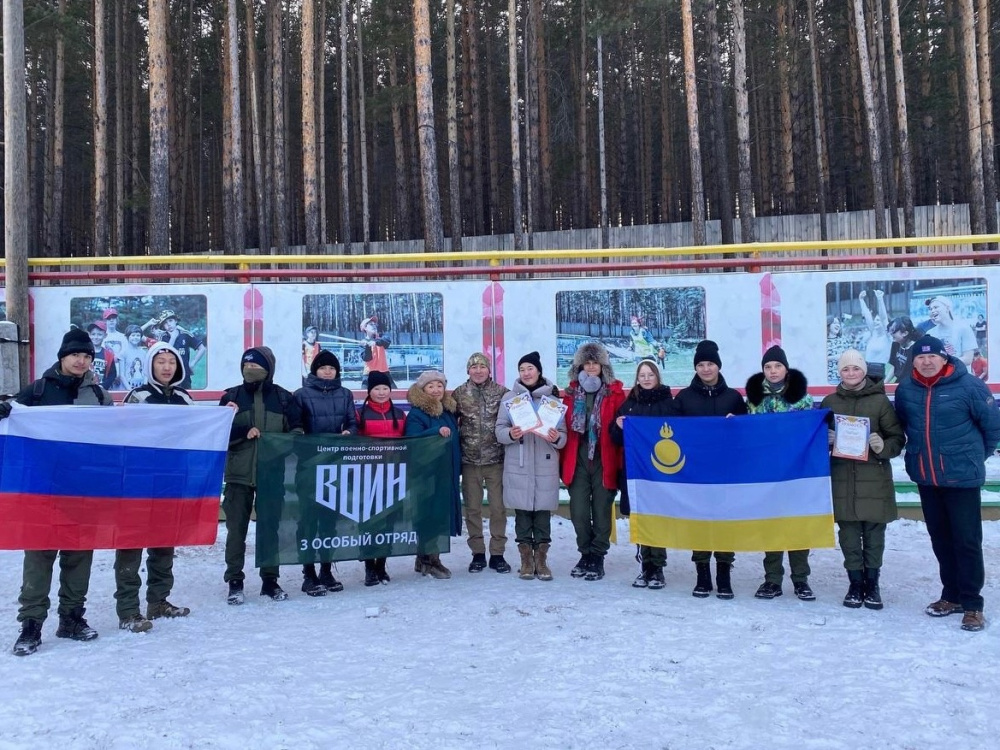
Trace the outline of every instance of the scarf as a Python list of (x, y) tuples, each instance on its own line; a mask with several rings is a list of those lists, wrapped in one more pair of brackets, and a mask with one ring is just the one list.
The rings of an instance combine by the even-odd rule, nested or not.
[(570, 389), (573, 399), (573, 406), (571, 422), (571, 429), (581, 435), (586, 431), (588, 446), (588, 459), (593, 461), (601, 429), (600, 418), (601, 405), (608, 391), (607, 385), (601, 383), (595, 394), (592, 409), (588, 415), (586, 404), (587, 393), (581, 385)]

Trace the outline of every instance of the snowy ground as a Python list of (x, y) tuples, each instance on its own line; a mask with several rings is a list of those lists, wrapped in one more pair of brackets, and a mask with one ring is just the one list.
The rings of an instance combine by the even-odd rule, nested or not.
[[(762, 576), (761, 554), (738, 554), (732, 601), (693, 599), (694, 568), (687, 553), (671, 551), (664, 591), (630, 588), (636, 569), (623, 520), (602, 582), (575, 580), (568, 575), (576, 556), (570, 522), (556, 518), (551, 559), (556, 579), (550, 583), (465, 571), (470, 555), (462, 539), (444, 559), (455, 575), (449, 582), (417, 577), (410, 559), (389, 560), (390, 585), (365, 589), (360, 563), (339, 565), (345, 591), (316, 600), (299, 593), (297, 570), (286, 568), (282, 581), (293, 595), (284, 604), (261, 600), (252, 576), (245, 607), (226, 606), (221, 541), (211, 548), (188, 548), (179, 552), (175, 601), (193, 609), (188, 619), (158, 623), (150, 634), (130, 634), (116, 629), (110, 552), (96, 554), (87, 618), (102, 636), (87, 645), (54, 638), (55, 614), (46, 623), (40, 652), (18, 659), (7, 652), (15, 637), (21, 553), (0, 551), (0, 623), (6, 623), (0, 657), (0, 748), (352, 748), (693, 748), (923, 748), (934, 745), (990, 747), (1000, 735), (1000, 619), (978, 635), (959, 630), (960, 617), (929, 619), (921, 610), (940, 593), (934, 560), (923, 524), (901, 520), (890, 527), (883, 578), (884, 611), (849, 610), (840, 605), (847, 586), (837, 550), (814, 551), (812, 584), (819, 601), (802, 603), (789, 594), (770, 602), (752, 599)], [(987, 616), (999, 617), (1000, 583), (1000, 521), (985, 523)]]

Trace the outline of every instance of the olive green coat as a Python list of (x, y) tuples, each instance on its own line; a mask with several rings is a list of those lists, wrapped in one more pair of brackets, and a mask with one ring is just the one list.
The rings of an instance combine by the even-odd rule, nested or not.
[(823, 398), (821, 408), (829, 409), (835, 414), (866, 417), (870, 420), (871, 432), (879, 435), (884, 441), (883, 450), (877, 454), (870, 448), (867, 460), (861, 461), (831, 457), (831, 473), (835, 521), (889, 523), (898, 517), (890, 459), (901, 454), (905, 440), (904, 432), (886, 395), (882, 380), (867, 379), (861, 389), (852, 392), (839, 385), (836, 392)]

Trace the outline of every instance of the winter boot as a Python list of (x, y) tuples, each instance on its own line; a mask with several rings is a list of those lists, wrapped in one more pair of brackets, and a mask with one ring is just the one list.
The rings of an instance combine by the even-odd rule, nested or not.
[(799, 582), (793, 582), (793, 589), (797, 598), (803, 601), (813, 601), (817, 598), (808, 583), (808, 581), (801, 581)]
[(120, 629), (135, 633), (147, 632), (152, 629), (153, 623), (149, 620), (145, 618), (140, 614), (135, 614), (130, 616), (120, 619), (119, 626)]
[(589, 568), (583, 578), (587, 581), (594, 581), (603, 579), (605, 574), (604, 563), (604, 555), (600, 554), (592, 554)]
[(485, 553), (474, 553), (472, 560), (469, 565), (468, 570), (471, 573), (478, 573), (483, 571), (487, 566), (487, 562)]
[(584, 578), (586, 575), (591, 565), (591, 555), (588, 553), (584, 553), (571, 571), (571, 577), (576, 578)]
[(375, 566), (375, 560), (368, 559), (364, 560), (365, 572), (365, 576), (364, 585), (367, 587), (371, 587), (379, 585), (380, 581)]
[(67, 615), (59, 615), (59, 627), (56, 632), (56, 637), (63, 638), (67, 638), (79, 641), (88, 641), (96, 639), (98, 635), (97, 631), (90, 627), (84, 617), (85, 609), (82, 607), (76, 607)]
[(387, 584), (391, 580), (386, 570), (386, 557), (375, 559), (375, 569), (378, 579), (381, 584)]
[(854, 609), (861, 607), (865, 596), (865, 584), (863, 571), (859, 570), (847, 570), (849, 581), (849, 589), (843, 601), (843, 606)]
[(326, 587), (321, 584), (317, 576), (314, 564), (303, 565), (303, 582), (301, 587), (301, 591), (312, 597), (318, 597), (325, 596), (327, 592)]
[(535, 550), (534, 560), (535, 566), (535, 574), (538, 579), (544, 581), (552, 581), (553, 575), (547, 564), (547, 554), (550, 547), (550, 543), (541, 543)]
[(770, 600), (779, 597), (783, 594), (781, 585), (766, 581), (764, 581), (758, 588), (754, 596), (759, 599), (765, 599)]
[(318, 579), (320, 584), (325, 587), (328, 592), (339, 592), (343, 590), (343, 584), (335, 579), (332, 572), (332, 563), (326, 562), (321, 563), (320, 572)]
[(287, 600), (288, 596), (286, 592), (279, 586), (277, 578), (272, 577), (262, 578), (262, 585), (260, 595), (268, 597), (273, 601), (282, 601)]
[(725, 600), (734, 599), (734, 594), (731, 584), (731, 574), (732, 564), (723, 562), (716, 562), (716, 583), (717, 597)]
[(707, 598), (713, 590), (710, 566), (710, 563), (696, 563), (696, 568), (697, 576), (696, 585), (692, 592), (692, 596), (699, 598)]
[(39, 620), (27, 619), (23, 621), (20, 633), (12, 649), (13, 654), (19, 656), (23, 656), (32, 654), (36, 652), (41, 643), (41, 636), (42, 624)]
[(662, 567), (655, 565), (651, 565), (648, 574), (648, 590), (658, 590), (665, 587), (665, 581), (663, 569)]
[(440, 561), (440, 554), (433, 554), (428, 556), (428, 560), (425, 566), (425, 575), (429, 575), (434, 578), (442, 580), (451, 578), (451, 571)]
[(652, 567), (649, 563), (642, 563), (640, 571), (632, 583), (632, 587), (639, 588), (646, 588), (649, 584)]
[(228, 585), (228, 590), (227, 603), (230, 605), (242, 605), (244, 602), (244, 584), (242, 580), (231, 580)]
[(152, 620), (160, 618), (169, 618), (184, 617), (190, 614), (190, 609), (186, 607), (179, 607), (166, 600), (148, 604), (146, 616), (147, 620)]
[(881, 598), (879, 584), (879, 578), (880, 570), (876, 568), (874, 569), (865, 569), (864, 595), (863, 602), (865, 607), (874, 610), (880, 610), (884, 606)]
[(535, 552), (529, 543), (519, 543), (518, 548), (521, 558), (521, 562), (519, 572), (519, 577), (523, 580), (531, 580), (535, 579), (536, 569)]
[(502, 554), (498, 555), (491, 555), (489, 561), (489, 568), (494, 570), (498, 573), (503, 574), (511, 572), (511, 567), (507, 562)]

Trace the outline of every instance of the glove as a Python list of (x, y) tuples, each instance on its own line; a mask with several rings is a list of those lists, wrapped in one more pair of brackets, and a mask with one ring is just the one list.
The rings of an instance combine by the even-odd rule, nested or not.
[(877, 453), (881, 453), (885, 446), (884, 441), (878, 434), (872, 433), (869, 438), (869, 447)]
[(0, 420), (8, 417), (12, 410), (12, 404), (8, 401), (0, 402)]
[(830, 429), (832, 430), (828, 430), (828, 444), (831, 448), (835, 442), (835, 438), (836, 434), (834, 430)]

